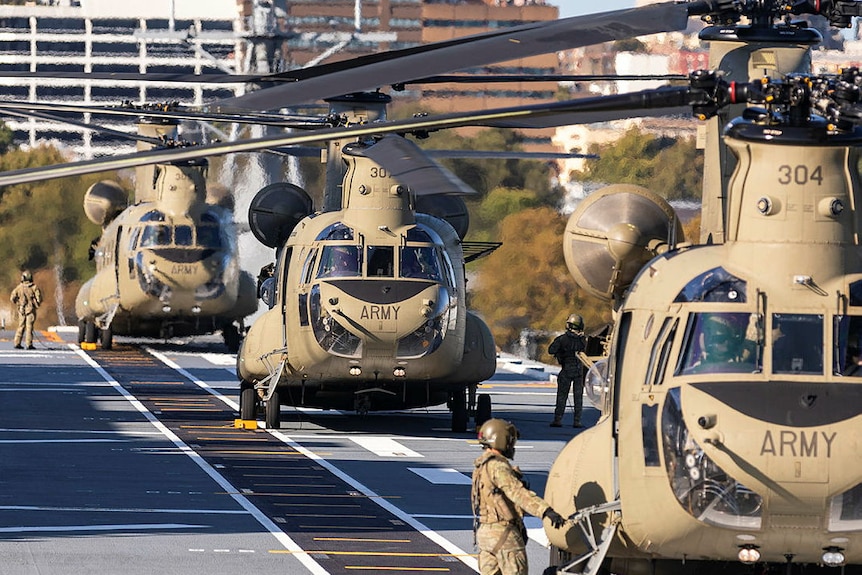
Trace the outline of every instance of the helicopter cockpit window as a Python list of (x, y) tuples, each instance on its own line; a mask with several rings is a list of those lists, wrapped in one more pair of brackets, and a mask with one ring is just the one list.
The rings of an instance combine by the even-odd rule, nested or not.
[(847, 377), (862, 377), (862, 316), (841, 315), (834, 318), (835, 345), (833, 367), (833, 373)]
[(202, 247), (213, 248), (217, 249), (222, 247), (220, 232), (218, 227), (210, 225), (201, 225), (196, 228), (197, 240), (197, 245)]
[(325, 245), (322, 250), (320, 268), (316, 278), (357, 277), (361, 275), (360, 254), (359, 247), (355, 245)]
[(156, 210), (152, 210), (142, 215), (139, 221), (146, 222), (161, 222), (165, 221), (165, 215), (160, 211)]
[(193, 244), (192, 226), (180, 225), (175, 227), (174, 232), (174, 243), (179, 246), (189, 246)]
[(699, 373), (749, 373), (761, 371), (760, 359), (761, 354), (757, 352), (757, 314), (742, 312), (723, 313), (706, 312), (691, 314), (683, 343), (683, 353), (677, 371), (678, 376)]
[(354, 240), (354, 233), (352, 228), (340, 222), (338, 222), (328, 226), (321, 231), (315, 239), (318, 241), (325, 241)]
[(858, 280), (853, 282), (849, 284), (849, 306), (862, 306), (862, 280)]
[(149, 225), (144, 227), (140, 237), (140, 247), (146, 247), (165, 246), (171, 244), (171, 230), (169, 226), (165, 225)]
[(420, 226), (416, 226), (407, 230), (406, 235), (406, 241), (411, 242), (417, 242), (432, 243), (433, 241), (430, 235)]
[(368, 246), (367, 251), (367, 256), (368, 266), (367, 273), (369, 277), (393, 277), (394, 273), (394, 246)]
[(437, 256), (437, 252), (434, 246), (406, 246), (401, 248), (400, 259), (400, 277), (405, 278), (423, 279), (438, 282), (442, 282), (441, 266)]
[(727, 302), (746, 303), (746, 282), (728, 272), (721, 267), (716, 267), (695, 277), (679, 292), (674, 301), (679, 302)]
[(772, 325), (772, 372), (778, 374), (823, 374), (823, 316), (815, 314), (773, 314)]

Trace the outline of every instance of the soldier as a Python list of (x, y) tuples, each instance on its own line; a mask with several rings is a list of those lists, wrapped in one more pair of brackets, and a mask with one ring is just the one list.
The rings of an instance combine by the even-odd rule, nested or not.
[(528, 573), (526, 550), (527, 535), (523, 520), (524, 511), (550, 521), (554, 528), (561, 528), (566, 521), (550, 505), (528, 488), (519, 469), (510, 465), (509, 459), (514, 457), (515, 445), (518, 433), (514, 425), (501, 419), (490, 419), (480, 427), (479, 440), (485, 450), (481, 456), (474, 461), (474, 470), (472, 476), (472, 498), (475, 540), (479, 550), (478, 562), (481, 575), (524, 575)]
[(34, 285), (31, 272), (24, 270), (21, 276), (21, 281), (12, 292), (10, 299), (13, 304), (17, 306), (19, 323), (14, 338), (14, 348), (22, 349), (22, 340), (23, 338), (27, 349), (34, 349), (33, 342), (33, 332), (36, 316), (36, 312), (42, 301), (42, 294), (38, 287)]
[(581, 418), (583, 403), (584, 379), (584, 366), (576, 354), (584, 351), (586, 347), (586, 339), (583, 332), (584, 326), (583, 318), (576, 314), (571, 314), (567, 320), (565, 333), (555, 338), (549, 347), (548, 353), (556, 358), (561, 367), (557, 380), (557, 391), (555, 411), (551, 427), (561, 427), (569, 391), (573, 389), (574, 411), (574, 428), (582, 428)]

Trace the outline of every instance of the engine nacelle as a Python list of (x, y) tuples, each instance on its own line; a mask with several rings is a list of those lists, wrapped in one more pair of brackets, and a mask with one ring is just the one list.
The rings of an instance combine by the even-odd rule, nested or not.
[(415, 198), (415, 207), (416, 211), (430, 215), (446, 221), (454, 228), (461, 240), (465, 238), (469, 228), (469, 213), (465, 202), (460, 196), (448, 194), (446, 195), (439, 194), (435, 195), (420, 195)]
[(285, 242), (296, 225), (313, 211), (313, 203), (310, 197), (301, 187), (285, 182), (277, 182), (262, 188), (250, 202), (248, 217), (250, 228), (256, 238), (267, 247), (276, 248)]
[(683, 241), (682, 226), (672, 207), (661, 197), (639, 186), (620, 184), (606, 187), (591, 194), (581, 202), (568, 220), (563, 247), (566, 264), (577, 283), (590, 293), (605, 300), (616, 299), (632, 282), (645, 263), (672, 246)]
[(85, 194), (83, 205), (85, 213), (90, 221), (100, 226), (105, 226), (124, 210), (128, 207), (128, 193), (116, 182), (109, 180), (103, 180), (90, 186)]

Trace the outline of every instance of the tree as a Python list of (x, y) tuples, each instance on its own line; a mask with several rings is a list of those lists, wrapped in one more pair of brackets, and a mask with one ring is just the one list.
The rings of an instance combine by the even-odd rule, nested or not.
[(504, 349), (511, 349), (518, 341), (522, 330), (549, 332), (560, 330), (569, 314), (575, 312), (582, 314), (588, 327), (594, 327), (606, 322), (609, 316), (609, 306), (579, 289), (566, 268), (562, 250), (562, 240), (565, 227), (565, 219), (552, 208), (543, 206), (523, 210), (508, 215), (500, 224), (501, 247), (481, 262), (474, 286), (471, 286), (471, 305), (486, 319), (498, 345)]
[[(88, 258), (88, 248), (91, 240), (100, 234), (100, 228), (88, 221), (82, 209), (83, 196), (90, 185), (105, 178), (107, 174), (93, 174), (87, 176), (63, 178), (15, 185), (0, 189), (0, 259), (7, 263), (0, 279), (0, 284), (8, 293), (20, 279), (20, 270), (27, 269), (33, 271), (35, 278), (40, 280), (46, 302), (60, 301), (60, 316), (72, 316), (71, 303), (78, 286), (85, 277), (94, 273)], [(68, 162), (67, 158), (53, 147), (39, 147), (30, 151), (12, 150), (0, 156), (0, 171)], [(42, 326), (57, 322), (56, 308), (53, 315), (48, 305), (39, 316), (39, 322)]]
[(696, 149), (694, 138), (676, 139), (652, 136), (633, 126), (618, 140), (610, 144), (590, 146), (589, 152), (598, 155), (598, 159), (587, 160), (584, 172), (574, 174), (580, 180), (608, 183), (629, 183), (643, 186), (668, 199), (700, 199), (702, 192), (703, 153)]

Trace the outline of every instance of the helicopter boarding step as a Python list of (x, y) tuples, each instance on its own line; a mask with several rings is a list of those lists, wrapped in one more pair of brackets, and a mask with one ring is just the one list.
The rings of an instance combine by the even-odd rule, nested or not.
[[(557, 567), (556, 574), (585, 575), (597, 575), (607, 553), (615, 534), (621, 518), (621, 508), (620, 499), (614, 501), (585, 508), (571, 516), (569, 520), (575, 523), (580, 530), (582, 538), (588, 550), (584, 553), (565, 564)], [(596, 539), (591, 520), (594, 515), (612, 513), (611, 521), (603, 530), (600, 537)]]

